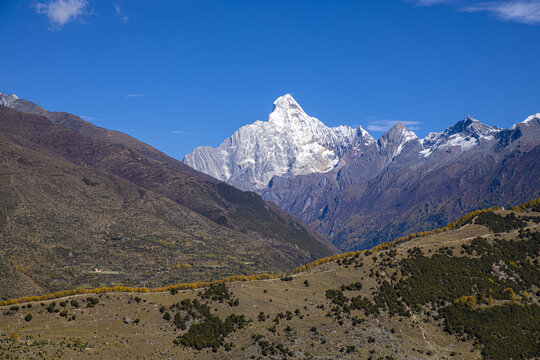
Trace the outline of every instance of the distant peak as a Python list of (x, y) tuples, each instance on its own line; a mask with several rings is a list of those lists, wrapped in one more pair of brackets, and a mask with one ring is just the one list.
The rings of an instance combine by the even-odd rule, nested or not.
[(14, 94), (8, 95), (9, 94), (0, 93), (0, 105), (9, 107), (13, 107), (17, 100), (19, 100), (18, 96)]
[(11, 95), (5, 94), (0, 92), (0, 97), (5, 98), (7, 98), (15, 100), (19, 99), (19, 97), (18, 96), (14, 94), (9, 94)]
[(489, 126), (481, 122), (470, 115), (467, 115), (467, 117), (448, 128), (445, 132), (447, 136), (449, 136), (460, 133), (481, 135), (482, 134), (487, 133), (495, 129), (495, 128)]
[(526, 118), (523, 122), (524, 123), (531, 123), (535, 120), (540, 120), (540, 113), (536, 113), (536, 114), (531, 115)]
[(290, 94), (286, 94), (284, 95), (279, 97), (275, 100), (273, 104), (274, 106), (274, 111), (276, 108), (287, 109), (296, 109), (302, 111), (303, 111), (301, 107), (300, 106)]
[(391, 131), (399, 131), (408, 130), (405, 125), (404, 126), (401, 122), (397, 122), (390, 130)]
[(397, 136), (404, 134), (407, 139), (408, 142), (410, 139), (417, 138), (416, 134), (408, 129), (405, 125), (400, 122), (397, 122), (393, 127), (388, 130), (388, 134), (390, 135)]

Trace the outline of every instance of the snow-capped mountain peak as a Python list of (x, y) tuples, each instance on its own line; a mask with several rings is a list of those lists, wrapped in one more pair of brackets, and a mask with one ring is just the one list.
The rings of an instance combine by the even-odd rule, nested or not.
[(276, 99), (273, 104), (274, 105), (272, 113), (268, 116), (268, 122), (282, 126), (292, 126), (292, 131), (297, 130), (296, 128), (300, 126), (313, 126), (317, 127), (324, 126), (318, 119), (308, 116), (301, 107), (289, 93)]
[(465, 119), (458, 122), (444, 131), (443, 133), (447, 136), (451, 136), (457, 134), (461, 134), (465, 136), (469, 136), (470, 135), (476, 137), (483, 136), (487, 135), (497, 128), (486, 125), (469, 115)]
[(538, 124), (536, 125), (540, 124), (540, 113), (536, 113), (527, 117), (522, 123), (525, 124), (529, 125)]
[(489, 141), (494, 139), (494, 135), (502, 130), (496, 127), (489, 126), (468, 115), (466, 118), (458, 122), (442, 132), (438, 133), (429, 133), (421, 142), (423, 149), (419, 152), (425, 157), (429, 157), (436, 149), (447, 149), (455, 147), (461, 148), (461, 154), (477, 145), (482, 141)]
[[(288, 178), (303, 175), (330, 173), (334, 170), (343, 179), (347, 178), (353, 181), (342, 169), (353, 163), (367, 173), (389, 165), (396, 166), (418, 160), (448, 161), (457, 157), (473, 153), (468, 151), (475, 149), (482, 150), (490, 147), (498, 141), (502, 129), (486, 125), (470, 115), (441, 132), (428, 134), (423, 140), (401, 123), (397, 123), (377, 140), (361, 127), (354, 128), (347, 126), (328, 127), (316, 118), (308, 115), (290, 94), (285, 94), (274, 101), (273, 111), (269, 115), (267, 121), (259, 121), (243, 126), (217, 148), (206, 146), (197, 148), (183, 159), (186, 164), (198, 170), (245, 190), (264, 191), (275, 176)], [(527, 126), (537, 121), (540, 126), (540, 113), (527, 118), (523, 123)], [(364, 177), (363, 173), (354, 177)]]
[(184, 163), (219, 179), (227, 181), (240, 188), (250, 190), (265, 188), (273, 176), (298, 175), (328, 172), (337, 166), (343, 153), (348, 149), (358, 144), (360, 141), (369, 143), (373, 140), (362, 128), (354, 129), (348, 126), (328, 127), (319, 120), (306, 114), (290, 94), (278, 97), (274, 102), (274, 108), (267, 121), (258, 121), (242, 127), (217, 148), (199, 147), (185, 157)]
[(404, 140), (406, 142), (411, 140), (418, 139), (417, 135), (400, 122), (397, 122), (388, 132), (394, 136), (398, 136)]
[(18, 97), (18, 96), (14, 94), (8, 95), (9, 94), (0, 93), (0, 105), (8, 107), (13, 107), (15, 102), (20, 99)]
[(288, 110), (289, 109), (297, 109), (302, 112), (303, 112), (303, 110), (293, 97), (289, 94), (285, 94), (285, 95), (279, 97), (275, 100), (273, 104), (274, 106), (274, 111), (276, 108), (280, 108)]
[(399, 122), (398, 122), (386, 133), (382, 135), (378, 141), (379, 146), (381, 153), (389, 157), (389, 159), (393, 159), (401, 153), (408, 142), (415, 140), (419, 140), (416, 134), (408, 129), (406, 126)]

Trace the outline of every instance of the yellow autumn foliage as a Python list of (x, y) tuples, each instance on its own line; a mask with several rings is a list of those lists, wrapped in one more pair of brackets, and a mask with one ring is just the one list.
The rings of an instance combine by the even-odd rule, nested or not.
[[(66, 290), (44, 295), (23, 297), (19, 298), (0, 301), (0, 306), (37, 301), (45, 301), (69, 296), (85, 294), (95, 294), (115, 292), (129, 292), (140, 293), (163, 292), (173, 290), (179, 290), (196, 289), (209, 286), (214, 284), (245, 281), (273, 279), (279, 278), (281, 275), (265, 274), (255, 275), (240, 275), (227, 277), (219, 280), (178, 284), (155, 288), (139, 287), (132, 287), (120, 286), (95, 288), (91, 289), (81, 288), (73, 290)], [(420, 232), (401, 237), (391, 242), (386, 242), (372, 248), (369, 252), (376, 252), (384, 250), (406, 241), (416, 238), (439, 233), (460, 227), (468, 221), (482, 212), (501, 210), (500, 206), (483, 209), (474, 211), (465, 215), (461, 218), (450, 223), (443, 227), (429, 231)], [(329, 262), (340, 260), (361, 254), (365, 254), (368, 250), (358, 250), (334, 255), (319, 259), (299, 267), (293, 270), (291, 274), (294, 274), (308, 270)], [(536, 205), (540, 204), (540, 198), (536, 198), (521, 205), (512, 208), (511, 210), (519, 212)], [(472, 297), (463, 297), (455, 301), (466, 301), (468, 305), (473, 302)], [(515, 302), (516, 296), (512, 289), (508, 288), (505, 292), (509, 293), (510, 296)], [(189, 268), (189, 264), (182, 264), (181, 267), (185, 269)], [(163, 240), (163, 246), (166, 243), (171, 244)], [(179, 268), (179, 262), (174, 267)], [(476, 304), (476, 298), (474, 298), (474, 307)]]
[(518, 212), (521, 212), (528, 208), (530, 208), (534, 206), (540, 205), (540, 197), (535, 199), (534, 199), (517, 206), (511, 208), (510, 210)]
[(172, 290), (174, 289), (179, 290), (196, 289), (209, 286), (214, 284), (235, 282), (260, 280), (280, 278), (278, 275), (266, 274), (252, 275), (240, 275), (227, 277), (219, 280), (200, 282), (178, 284), (155, 288), (118, 286), (93, 288), (91, 289), (81, 288), (73, 290), (66, 290), (44, 295), (24, 297), (0, 301), (0, 306), (4, 306), (21, 303), (52, 300), (75, 295), (90, 294), (96, 294), (116, 292), (145, 293), (163, 292)]
[(476, 307), (477, 303), (477, 301), (476, 296), (463, 296), (459, 298), (455, 300), (454, 299), (454, 303), (469, 307), (469, 308), (473, 309)]

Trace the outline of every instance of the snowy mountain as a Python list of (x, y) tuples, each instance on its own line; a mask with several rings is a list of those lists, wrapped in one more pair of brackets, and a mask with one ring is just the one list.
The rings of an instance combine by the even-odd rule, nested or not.
[(328, 127), (316, 118), (308, 116), (289, 93), (278, 98), (274, 103), (274, 108), (267, 121), (259, 121), (242, 127), (218, 147), (202, 146), (185, 156), (184, 163), (200, 171), (245, 190), (265, 191), (273, 177), (288, 177), (313, 174), (321, 174), (334, 171), (369, 154), (367, 161), (379, 164), (361, 177), (372, 177), (399, 157), (395, 166), (405, 159), (416, 161), (443, 153), (445, 158), (449, 158), (448, 153), (460, 155), (481, 144), (495, 141), (495, 137), (502, 129), (488, 126), (469, 116), (441, 133), (430, 133), (425, 139), (420, 139), (402, 124), (398, 123), (376, 141), (370, 134), (361, 127), (354, 129), (348, 126)]
[[(412, 232), (427, 230), (449, 222), (474, 209), (496, 205), (502, 206), (524, 202), (540, 195), (540, 113), (532, 115), (508, 129), (489, 126), (469, 116), (441, 132), (431, 133), (421, 140), (400, 122), (376, 140), (360, 127), (355, 129), (347, 126), (328, 127), (314, 117), (310, 117), (289, 94), (275, 100), (273, 110), (266, 121), (259, 121), (241, 128), (217, 148), (199, 147), (185, 157), (184, 162), (195, 169), (245, 190), (253, 190), (291, 214), (295, 215), (313, 226), (342, 250), (366, 248)], [(13, 95), (0, 94), (0, 104), (22, 111), (46, 116), (51, 122), (71, 129), (89, 139), (116, 144), (135, 150), (161, 163), (200, 175), (192, 169), (126, 134), (100, 128), (71, 114), (48, 111), (33, 103)]]
[(370, 143), (375, 141), (363, 128), (354, 129), (348, 126), (329, 128), (316, 118), (307, 115), (290, 94), (278, 98), (274, 103), (274, 108), (267, 121), (259, 121), (241, 128), (216, 148), (207, 146), (199, 147), (185, 157), (184, 163), (200, 171), (243, 189), (251, 190), (265, 188), (274, 176), (293, 176), (327, 172), (335, 168), (344, 152), (360, 142)]
[[(371, 246), (412, 231), (420, 231), (451, 221), (461, 214), (482, 206), (503, 205), (516, 201), (525, 201), (540, 194), (540, 156), (535, 155), (540, 149), (540, 112), (506, 130), (486, 125), (470, 116), (441, 132), (431, 133), (421, 140), (400, 122), (376, 140), (361, 127), (356, 129), (346, 126), (330, 128), (314, 117), (309, 117), (289, 94), (274, 101), (274, 109), (266, 121), (259, 121), (241, 128), (217, 148), (200, 147), (183, 159), (187, 165), (243, 189), (256, 191), (265, 198), (314, 226), (343, 250)], [(426, 220), (421, 224), (414, 218), (421, 214)]]

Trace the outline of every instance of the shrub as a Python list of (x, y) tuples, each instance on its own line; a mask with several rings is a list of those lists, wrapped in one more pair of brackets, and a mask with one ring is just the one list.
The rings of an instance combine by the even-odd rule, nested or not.
[(517, 218), (514, 213), (510, 213), (504, 217), (489, 211), (487, 212), (483, 212), (478, 215), (475, 220), (475, 224), (484, 225), (492, 231), (496, 233), (500, 233), (510, 231), (514, 229), (525, 227), (527, 224), (523, 221)]
[(47, 310), (49, 313), (53, 313), (55, 310), (56, 304), (54, 301), (52, 302), (48, 305)]
[(95, 182), (85, 177), (86, 178), (82, 178), (82, 181), (88, 186), (94, 187), (95, 186), (99, 185), (99, 183), (97, 182)]
[(327, 290), (326, 291), (326, 298), (332, 300), (333, 303), (338, 305), (340, 306), (344, 306), (350, 300), (345, 296), (343, 295), (342, 291), (335, 289), (329, 289)]
[(243, 315), (230, 314), (225, 321), (223, 321), (217, 317), (210, 314), (207, 315), (202, 323), (193, 324), (187, 332), (174, 341), (176, 342), (174, 343), (195, 348), (195, 349), (200, 350), (204, 348), (213, 347), (217, 348), (223, 345), (225, 337), (237, 329), (243, 328), (247, 323)]
[(94, 297), (88, 297), (87, 299), (86, 297), (87, 304), (87, 308), (91, 308), (95, 306), (95, 305), (99, 303), (99, 299), (98, 299)]
[(27, 314), (24, 319), (28, 322), (31, 321), (33, 316), (31, 315), (33, 314)]
[(228, 289), (227, 285), (223, 283), (219, 283), (221, 284), (215, 284), (211, 285), (202, 293), (201, 298), (206, 299), (210, 299), (216, 301), (222, 302), (225, 300), (230, 300), (231, 298), (231, 294)]
[(536, 304), (523, 306), (510, 303), (499, 306), (495, 306), (485, 309), (473, 309), (457, 304), (450, 305), (440, 310), (441, 315), (445, 318), (445, 330), (450, 333), (459, 335), (464, 333), (474, 336), (483, 345), (482, 354), (484, 358), (499, 360), (514, 358), (518, 359), (533, 358), (538, 355), (538, 329), (540, 325), (540, 307)]
[(360, 290), (362, 289), (362, 285), (360, 282), (356, 282), (348, 285), (342, 285), (341, 287), (341, 291), (349, 291)]
[(185, 330), (187, 326), (186, 327), (186, 322), (181, 313), (179, 311), (177, 314), (176, 312), (174, 319), (174, 323), (178, 329)]

